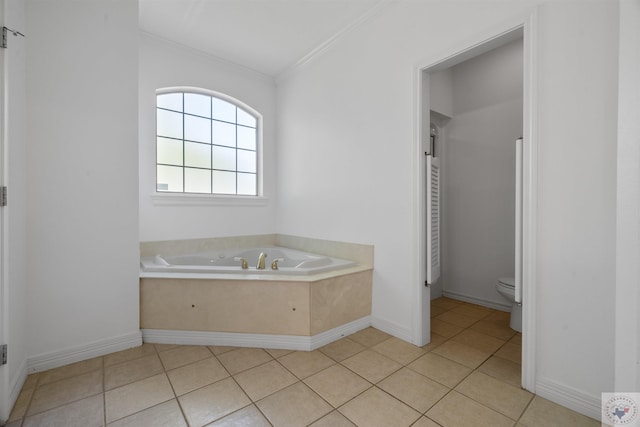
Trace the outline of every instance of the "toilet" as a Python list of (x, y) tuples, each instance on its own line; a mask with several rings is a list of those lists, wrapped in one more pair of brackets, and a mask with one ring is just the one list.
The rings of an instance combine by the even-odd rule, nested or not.
[(496, 287), (497, 291), (512, 304), (510, 319), (510, 327), (517, 332), (522, 332), (522, 305), (515, 302), (515, 278), (499, 278)]

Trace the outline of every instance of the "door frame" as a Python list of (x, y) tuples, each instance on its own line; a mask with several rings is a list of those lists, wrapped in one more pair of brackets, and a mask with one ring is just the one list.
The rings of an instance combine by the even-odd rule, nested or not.
[(536, 240), (537, 216), (538, 136), (537, 126), (538, 120), (538, 70), (537, 47), (538, 29), (537, 12), (535, 8), (528, 16), (516, 18), (477, 35), (464, 42), (449, 48), (418, 63), (414, 68), (414, 116), (414, 149), (412, 150), (413, 202), (414, 269), (415, 297), (412, 309), (412, 341), (417, 345), (424, 345), (430, 341), (430, 310), (425, 299), (430, 297), (429, 288), (425, 289), (426, 269), (426, 209), (425, 166), (423, 140), (423, 127), (425, 110), (429, 112), (429, 73), (449, 67), (488, 51), (511, 40), (522, 37), (524, 57), (523, 72), (523, 139), (529, 146), (523, 161), (523, 201), (522, 218), (523, 232), (522, 241), (523, 323), (522, 358), (522, 387), (535, 393), (536, 362), (535, 358), (536, 316)]

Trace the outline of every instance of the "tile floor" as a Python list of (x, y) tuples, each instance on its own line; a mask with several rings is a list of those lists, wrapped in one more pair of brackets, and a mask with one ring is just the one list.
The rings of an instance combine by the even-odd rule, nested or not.
[(29, 376), (12, 412), (8, 427), (61, 426), (67, 427), (118, 426), (188, 427), (213, 426), (395, 426), (495, 427), (504, 426), (600, 426), (598, 422), (520, 389), (521, 336), (507, 327), (509, 314), (445, 298), (432, 301), (432, 343), (423, 347), (416, 347), (371, 327), (311, 352), (304, 352), (249, 348), (156, 345), (150, 344)]

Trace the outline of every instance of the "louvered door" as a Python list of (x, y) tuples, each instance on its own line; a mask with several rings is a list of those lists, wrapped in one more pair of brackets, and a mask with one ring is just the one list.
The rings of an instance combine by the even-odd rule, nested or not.
[(427, 158), (427, 223), (427, 283), (431, 285), (439, 278), (440, 274), (440, 172), (440, 159), (428, 154)]

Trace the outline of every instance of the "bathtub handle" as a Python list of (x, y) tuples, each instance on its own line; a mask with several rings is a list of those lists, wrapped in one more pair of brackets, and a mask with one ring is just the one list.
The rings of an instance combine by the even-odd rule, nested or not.
[(237, 261), (241, 261), (241, 267), (244, 271), (244, 269), (248, 269), (248, 262), (245, 258), (239, 257), (234, 257), (234, 260)]
[(277, 258), (272, 262), (271, 267), (272, 270), (277, 270), (279, 269), (278, 264), (279, 261), (284, 261), (284, 258)]

